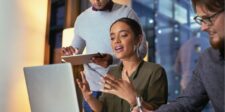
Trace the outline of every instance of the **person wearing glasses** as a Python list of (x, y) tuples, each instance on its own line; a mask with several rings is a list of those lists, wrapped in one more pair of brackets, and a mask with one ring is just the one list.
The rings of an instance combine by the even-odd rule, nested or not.
[(76, 80), (81, 90), (85, 100), (86, 100), (94, 112), (129, 112), (136, 106), (140, 107), (141, 105), (145, 108), (151, 110), (155, 110), (161, 105), (166, 103), (168, 94), (167, 87), (167, 79), (165, 71), (160, 65), (150, 62), (146, 62), (138, 56), (137, 51), (138, 47), (141, 43), (143, 36), (141, 28), (139, 24), (135, 20), (128, 18), (122, 18), (117, 20), (111, 25), (110, 30), (110, 34), (111, 46), (116, 57), (121, 60), (121, 64), (110, 68), (109, 72), (102, 78), (102, 82), (103, 86), (102, 90), (103, 94), (97, 99), (91, 95), (91, 92), (87, 81), (85, 77), (84, 73), (81, 72), (82, 80)]
[[(193, 7), (197, 15), (194, 19), (201, 26), (201, 30), (207, 32), (209, 36), (211, 47), (205, 50), (201, 55), (198, 61), (191, 80), (189, 84), (185, 89), (183, 93), (174, 101), (162, 106), (154, 112), (200, 112), (207, 103), (211, 100), (215, 112), (224, 112), (225, 105), (224, 104), (224, 84), (225, 86), (224, 77), (224, 40), (225, 34), (224, 23), (225, 19), (224, 4), (224, 0), (192, 0)], [(135, 108), (133, 112), (139, 112)], [(144, 112), (149, 112), (146, 108)]]

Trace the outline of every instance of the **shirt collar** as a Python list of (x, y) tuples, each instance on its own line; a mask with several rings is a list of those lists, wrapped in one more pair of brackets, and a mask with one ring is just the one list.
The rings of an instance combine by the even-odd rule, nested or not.
[(96, 9), (96, 8), (92, 6), (92, 10), (95, 11), (111, 11), (114, 3), (113, 4), (112, 0), (110, 0), (105, 6), (104, 8), (100, 9)]
[[(142, 59), (141, 61), (136, 69), (129, 78), (131, 80), (133, 80), (137, 77), (139, 70), (143, 64), (144, 62)], [(121, 63), (119, 67), (121, 72), (122, 73), (123, 68), (123, 64)], [(122, 74), (121, 75), (122, 78)]]

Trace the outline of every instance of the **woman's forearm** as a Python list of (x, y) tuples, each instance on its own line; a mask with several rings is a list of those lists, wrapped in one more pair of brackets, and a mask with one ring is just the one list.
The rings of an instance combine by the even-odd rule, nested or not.
[(94, 112), (101, 112), (102, 110), (102, 104), (99, 100), (92, 96), (91, 96), (87, 99), (86, 100), (87, 102), (91, 108)]

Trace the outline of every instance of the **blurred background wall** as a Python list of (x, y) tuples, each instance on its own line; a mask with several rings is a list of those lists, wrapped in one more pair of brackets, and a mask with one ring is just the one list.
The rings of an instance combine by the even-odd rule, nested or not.
[(47, 17), (47, 6), (48, 0), (0, 0), (0, 60), (0, 112), (29, 112), (30, 110), (29, 103), (24, 77), (23, 71), (23, 67), (27, 66), (42, 65), (44, 62), (44, 47)]

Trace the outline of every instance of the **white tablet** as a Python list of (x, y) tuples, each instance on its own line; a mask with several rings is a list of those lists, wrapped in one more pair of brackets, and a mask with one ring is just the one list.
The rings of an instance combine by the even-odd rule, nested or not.
[(62, 58), (62, 61), (67, 62), (69, 62), (73, 65), (79, 65), (89, 63), (91, 62), (91, 58), (95, 56), (101, 56), (101, 54), (99, 53), (95, 53), (91, 54), (81, 54), (69, 56), (64, 56), (60, 57)]

